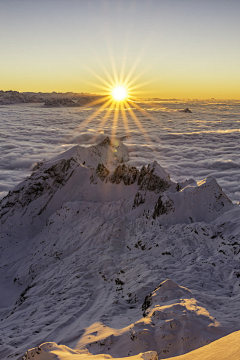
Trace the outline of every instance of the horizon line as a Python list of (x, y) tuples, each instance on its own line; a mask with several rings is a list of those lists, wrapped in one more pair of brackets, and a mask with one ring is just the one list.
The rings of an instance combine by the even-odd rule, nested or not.
[[(75, 94), (82, 95), (101, 96), (105, 96), (104, 94), (100, 93), (93, 93), (81, 91), (81, 92), (68, 91), (64, 92), (58, 91), (60, 92), (54, 91), (54, 90), (50, 92), (48, 91), (38, 91), (40, 92), (32, 91), (27, 91), (11, 90), (13, 89), (7, 90), (2, 90), (1, 88), (0, 92), (5, 92), (3, 93), (10, 92), (16, 92), (24, 94), (24, 93), (43, 94)], [(230, 100), (235, 101), (240, 101), (240, 98), (217, 98), (213, 97), (201, 98), (193, 98), (185, 97), (175, 98), (177, 97), (172, 98), (166, 97), (167, 98), (155, 96), (145, 96), (143, 97), (138, 97), (138, 99), (149, 99), (168, 100), (205, 100), (230, 101)]]

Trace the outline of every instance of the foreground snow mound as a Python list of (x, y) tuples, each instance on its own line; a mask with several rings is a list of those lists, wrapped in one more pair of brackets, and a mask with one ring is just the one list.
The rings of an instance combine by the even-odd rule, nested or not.
[(198, 301), (194, 298), (192, 293), (186, 288), (180, 286), (168, 279), (160, 284), (151, 294), (146, 297), (142, 306), (143, 318), (124, 328), (120, 329), (109, 328), (101, 323), (95, 323), (88, 328), (76, 346), (76, 348), (82, 349), (87, 347), (92, 354), (107, 353), (113, 356), (125, 357), (131, 355), (135, 355), (141, 352), (152, 350), (156, 351), (161, 359), (163, 359), (193, 350), (210, 342), (222, 335), (222, 330), (220, 325)]
[(220, 339), (213, 342), (212, 343), (202, 347), (187, 354), (172, 358), (169, 358), (169, 360), (227, 360), (239, 360), (240, 356), (240, 331), (237, 331)]
[(53, 342), (47, 342), (42, 344), (38, 347), (28, 350), (24, 355), (22, 359), (23, 360), (28, 360), (33, 358), (39, 360), (44, 360), (61, 359), (67, 356), (72, 355), (83, 355), (88, 356), (89, 354), (88, 350), (76, 351), (73, 350), (66, 346), (62, 345), (60, 345), (60, 346)]
[[(239, 360), (240, 346), (240, 331), (238, 331), (233, 333), (200, 348), (180, 356), (168, 358), (170, 360), (217, 360)], [(58, 346), (56, 343), (45, 343), (36, 348), (31, 349), (23, 356), (23, 360), (29, 360), (33, 359), (40, 360), (50, 360), (54, 359), (63, 360), (67, 359), (70, 360), (95, 360), (114, 359), (111, 355), (93, 355), (88, 352), (88, 350), (81, 350), (75, 351), (63, 345)], [(121, 358), (121, 360), (158, 360), (157, 352), (151, 351), (126, 358)]]
[[(22, 360), (32, 360), (33, 358), (36, 360), (94, 360), (98, 360), (113, 359), (113, 357), (109, 355), (104, 354), (100, 355), (92, 355), (87, 349), (75, 351), (66, 346), (62, 345), (58, 345), (52, 341), (47, 343), (42, 343), (39, 347), (28, 350), (23, 356)], [(121, 360), (158, 360), (157, 352), (152, 351), (148, 351), (150, 352), (141, 353), (136, 356), (132, 356), (125, 358), (121, 358)]]

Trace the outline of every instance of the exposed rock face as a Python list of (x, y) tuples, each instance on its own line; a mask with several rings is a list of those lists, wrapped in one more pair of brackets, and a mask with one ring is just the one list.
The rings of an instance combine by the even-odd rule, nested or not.
[(144, 165), (139, 171), (136, 167), (130, 166), (126, 166), (125, 164), (119, 165), (114, 169), (111, 173), (107, 171), (103, 164), (99, 164), (96, 172), (98, 177), (102, 180), (108, 181), (112, 183), (118, 184), (123, 181), (124, 185), (131, 185), (135, 183), (139, 186), (139, 190), (143, 191), (152, 191), (158, 193), (166, 191), (172, 183), (169, 176), (156, 162), (146, 167)]
[(133, 209), (137, 207), (142, 204), (144, 204), (145, 200), (145, 197), (143, 193), (139, 192), (137, 192), (134, 199), (133, 205)]
[(138, 181), (138, 185), (140, 185), (140, 190), (146, 190), (153, 191), (157, 194), (166, 191), (172, 183), (169, 176), (165, 171), (155, 160), (153, 163), (147, 166), (147, 167), (148, 168), (142, 167), (139, 177)]
[(139, 175), (139, 170), (137, 170), (137, 168), (131, 166), (127, 166), (124, 164), (118, 165), (110, 174), (110, 172), (103, 164), (99, 164), (96, 170), (96, 174), (101, 180), (102, 181), (109, 182), (115, 184), (119, 184), (122, 182), (126, 185), (131, 185), (135, 183), (136, 182)]
[(96, 175), (102, 180), (100, 181), (104, 181), (109, 174), (110, 172), (107, 168), (107, 167), (102, 164), (99, 163), (96, 170)]
[(137, 179), (138, 173), (138, 172), (137, 168), (133, 167), (129, 167), (124, 164), (122, 164), (117, 167), (110, 176), (109, 179), (109, 181), (118, 185), (122, 180), (125, 185), (131, 185), (135, 183)]
[(152, 214), (153, 219), (157, 219), (155, 218), (161, 216), (159, 215), (168, 214), (173, 208), (174, 210), (173, 201), (168, 199), (163, 202), (162, 200), (162, 196), (160, 195), (158, 199), (154, 208), (153, 216)]

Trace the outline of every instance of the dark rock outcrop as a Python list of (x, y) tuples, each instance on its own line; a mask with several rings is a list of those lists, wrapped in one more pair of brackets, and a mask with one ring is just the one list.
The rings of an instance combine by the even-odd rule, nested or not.
[(192, 111), (188, 108), (185, 109), (180, 111), (183, 112), (188, 113), (192, 113)]

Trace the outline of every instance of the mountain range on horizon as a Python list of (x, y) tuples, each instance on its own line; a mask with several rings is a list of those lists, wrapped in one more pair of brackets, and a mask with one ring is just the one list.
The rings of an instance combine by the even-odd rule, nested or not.
[(49, 106), (71, 106), (70, 101), (74, 104), (74, 100), (79, 102), (78, 106), (85, 105), (85, 103), (90, 103), (104, 96), (100, 95), (92, 94), (80, 92), (82, 93), (65, 92), (67, 93), (56, 92), (46, 93), (41, 92), (35, 93), (37, 92), (23, 92), (8, 90), (10, 91), (6, 91), (0, 90), (0, 105), (5, 105), (27, 103), (43, 103), (47, 102), (46, 105)]

